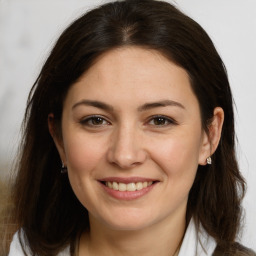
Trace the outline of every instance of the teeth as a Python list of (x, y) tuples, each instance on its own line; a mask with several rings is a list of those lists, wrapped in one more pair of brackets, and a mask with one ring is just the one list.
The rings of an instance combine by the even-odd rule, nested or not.
[(126, 184), (122, 183), (119, 183), (118, 190), (121, 191), (126, 191), (127, 189), (127, 188)]
[[(142, 182), (138, 182), (137, 184), (136, 182), (136, 189), (139, 190), (140, 190), (144, 187), (143, 184)], [(143, 182), (146, 183), (146, 186), (145, 187), (147, 187), (147, 183), (148, 182)]]
[(130, 183), (126, 184), (122, 183), (114, 182), (107, 181), (109, 182), (105, 182), (105, 185), (110, 188), (114, 190), (125, 191), (133, 191), (140, 190), (149, 186), (153, 184), (153, 182), (152, 181), (148, 182), (145, 181), (145, 182)]
[(118, 183), (114, 182), (113, 181), (112, 187), (114, 190), (118, 190), (119, 188)]
[(135, 183), (130, 183), (126, 185), (126, 190), (129, 191), (136, 191), (137, 188)]
[(107, 182), (107, 184), (106, 184), (109, 188), (113, 188), (113, 186), (111, 182)]

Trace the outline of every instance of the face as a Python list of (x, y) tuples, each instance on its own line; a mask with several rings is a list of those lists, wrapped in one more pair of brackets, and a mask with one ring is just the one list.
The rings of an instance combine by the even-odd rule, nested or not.
[(209, 144), (207, 135), (202, 129), (199, 104), (191, 88), (188, 75), (185, 70), (171, 62), (156, 51), (133, 47), (127, 47), (110, 51), (101, 56), (93, 66), (70, 88), (64, 103), (62, 122), (62, 143), (56, 142), (62, 161), (67, 165), (70, 182), (76, 196), (89, 212), (90, 220), (114, 229), (127, 230), (142, 229), (146, 227), (174, 219), (179, 216), (185, 219), (186, 207), (189, 191), (193, 183), (197, 170), (198, 164), (205, 164), (205, 160), (209, 154)]

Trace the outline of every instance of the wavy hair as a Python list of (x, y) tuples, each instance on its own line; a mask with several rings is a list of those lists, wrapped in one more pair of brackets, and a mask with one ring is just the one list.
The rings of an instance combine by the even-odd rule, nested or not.
[(23, 126), (23, 138), (20, 150), (20, 156), (17, 176), (12, 192), (15, 208), (13, 214), (19, 228), (24, 230), (26, 240), (33, 255), (47, 256), (56, 254), (68, 245), (74, 246), (77, 235), (89, 227), (88, 212), (80, 203), (72, 191), (68, 178), (60, 173), (61, 162), (52, 138), (49, 134), (47, 120), (49, 113), (53, 113), (55, 118), (55, 124), (61, 133), (60, 127), (63, 103), (70, 87), (90, 68), (100, 55), (112, 49), (128, 46), (137, 46), (157, 50), (171, 61), (185, 69), (190, 78), (191, 86), (199, 102), (201, 114), (202, 125), (206, 132), (215, 107), (220, 107), (224, 110), (225, 116), (221, 139), (218, 147), (213, 157), (213, 164), (209, 166), (199, 166), (195, 180), (189, 195), (187, 210), (187, 223), (192, 216), (199, 227), (199, 222), (204, 228), (216, 241), (218, 246), (216, 252), (221, 251), (225, 256), (235, 248), (245, 252), (245, 250), (234, 246), (241, 222), (241, 201), (245, 192), (245, 182), (239, 170), (235, 153), (235, 141), (233, 101), (226, 70), (224, 65), (210, 38), (200, 25), (170, 4), (162, 1), (144, 0), (129, 0), (109, 3), (92, 10), (83, 15), (71, 24), (61, 35), (57, 41), (32, 88), (29, 96)]

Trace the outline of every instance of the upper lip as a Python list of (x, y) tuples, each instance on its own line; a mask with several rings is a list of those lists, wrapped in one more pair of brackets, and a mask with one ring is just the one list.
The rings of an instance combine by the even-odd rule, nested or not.
[(130, 183), (144, 182), (148, 182), (153, 181), (151, 182), (157, 181), (156, 179), (141, 177), (108, 177), (98, 180), (101, 182), (115, 182), (127, 184)]

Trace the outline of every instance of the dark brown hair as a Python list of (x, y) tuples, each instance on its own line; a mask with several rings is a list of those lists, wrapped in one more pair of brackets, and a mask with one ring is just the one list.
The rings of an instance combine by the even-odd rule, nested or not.
[(193, 216), (197, 223), (201, 223), (205, 229), (216, 241), (218, 245), (218, 250), (228, 252), (233, 246), (238, 232), (241, 219), (241, 210), (240, 205), (245, 189), (245, 182), (239, 171), (235, 153), (235, 142), (233, 102), (225, 67), (212, 42), (201, 26), (171, 5), (165, 2), (149, 0), (129, 0), (110, 3), (99, 7), (87, 13), (75, 21), (62, 33), (41, 71), (30, 93), (24, 121), (24, 132), (17, 176), (13, 189), (13, 196), (15, 207), (13, 213), (20, 229), (24, 230), (26, 240), (33, 255), (55, 255), (69, 244), (73, 245), (77, 235), (84, 230), (89, 228), (88, 214), (86, 209), (79, 202), (72, 190), (67, 176), (60, 173), (61, 162), (56, 148), (48, 130), (47, 119), (50, 112), (54, 114), (56, 127), (60, 127), (63, 102), (69, 89), (94, 62), (100, 55), (114, 48), (126, 46), (138, 46), (157, 50), (170, 60), (186, 70), (191, 80), (191, 85), (200, 105), (202, 125), (206, 131), (213, 114), (214, 108), (218, 106), (224, 110), (225, 116), (221, 139), (218, 148), (212, 157), (213, 162), (212, 166), (199, 166), (195, 181), (189, 195), (187, 214), (187, 222)]

